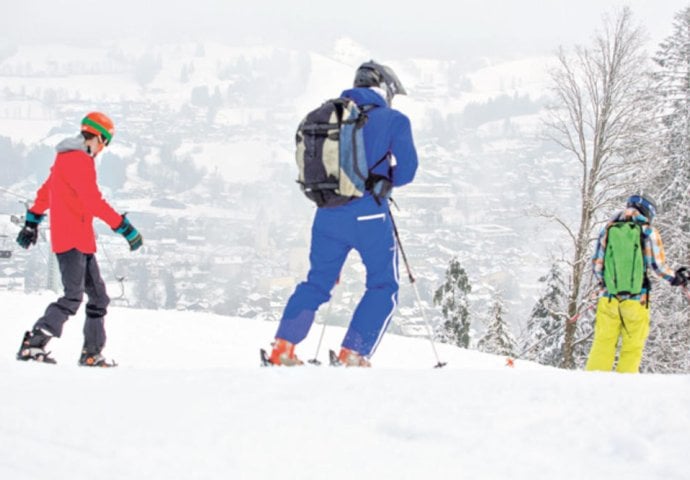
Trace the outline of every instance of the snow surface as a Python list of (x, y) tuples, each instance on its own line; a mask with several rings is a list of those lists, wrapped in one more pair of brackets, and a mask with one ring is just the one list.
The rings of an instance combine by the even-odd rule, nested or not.
[[(429, 341), (387, 335), (368, 370), (307, 366), (300, 368), (259, 368), (258, 347), (267, 346), (276, 328), (275, 323), (186, 312), (135, 310), (111, 307), (107, 322), (109, 341), (106, 353), (120, 362), (119, 369), (85, 369), (75, 365), (81, 341), (81, 312), (66, 325), (64, 336), (50, 343), (58, 365), (16, 362), (14, 357), (22, 334), (55, 296), (0, 292), (0, 304), (5, 313), (0, 332), (0, 479), (265, 479), (383, 479), (459, 478), (466, 479), (688, 479), (686, 452), (690, 439), (690, 376), (628, 375), (557, 370), (517, 360), (514, 369), (506, 366), (505, 358), (438, 345), (439, 356), (449, 365), (437, 370)], [(328, 326), (320, 356), (325, 362), (327, 348), (337, 348), (344, 329)], [(298, 351), (304, 359), (313, 358), (321, 327), (318, 323)]]

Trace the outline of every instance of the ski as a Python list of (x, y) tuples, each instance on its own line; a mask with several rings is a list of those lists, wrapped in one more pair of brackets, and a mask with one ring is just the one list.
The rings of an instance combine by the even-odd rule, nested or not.
[(99, 354), (86, 354), (86, 352), (82, 352), (82, 356), (77, 363), (79, 367), (98, 368), (113, 368), (119, 366), (115, 360), (107, 360), (103, 355)]
[(330, 349), (329, 352), (329, 365), (337, 367), (338, 366), (342, 366), (342, 364), (338, 358), (338, 356), (334, 350)]
[(262, 348), (260, 350), (260, 366), (263, 367), (271, 367), (274, 365), (269, 361), (269, 356), (266, 350)]
[[(278, 366), (273, 364), (270, 360), (270, 356), (266, 350), (260, 347), (260, 367), (271, 367)], [(316, 366), (320, 366), (321, 362), (316, 359), (312, 359), (307, 361), (308, 364)], [(302, 366), (302, 363), (292, 366)]]
[(77, 364), (81, 367), (94, 368), (113, 368), (118, 367), (119, 364), (113, 360), (111, 361), (103, 361), (99, 363), (93, 365), (83, 364)]
[[(53, 358), (49, 356), (51, 352), (37, 354), (33, 357), (22, 357), (19, 355), (17, 356), (17, 360), (22, 361), (29, 363), (57, 364), (57, 361)], [(83, 364), (78, 362), (78, 366), (82, 367), (93, 368), (113, 368), (119, 365), (115, 360), (109, 361), (104, 360), (99, 363), (91, 365), (92, 364)]]
[(51, 352), (44, 352), (36, 354), (30, 354), (30, 349), (25, 349), (20, 352), (17, 356), (17, 361), (31, 362), (47, 364), (57, 364), (56, 360), (49, 356)]

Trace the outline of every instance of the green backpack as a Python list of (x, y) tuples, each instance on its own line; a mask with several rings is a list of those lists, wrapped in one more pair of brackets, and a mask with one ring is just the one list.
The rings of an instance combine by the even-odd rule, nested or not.
[(640, 223), (628, 222), (617, 222), (609, 227), (607, 233), (607, 244), (604, 259), (604, 280), (608, 292), (613, 295), (626, 294), (635, 295), (641, 293), (644, 284), (645, 274), (643, 239), (643, 227)]

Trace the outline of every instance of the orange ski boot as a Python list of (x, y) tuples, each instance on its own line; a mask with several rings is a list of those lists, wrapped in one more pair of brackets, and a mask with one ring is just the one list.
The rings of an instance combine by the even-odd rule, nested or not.
[(274, 365), (293, 366), (303, 365), (303, 362), (294, 354), (295, 345), (283, 339), (276, 338), (274, 343), (272, 352), (269, 359), (270, 363)]
[(342, 347), (338, 356), (338, 359), (341, 364), (348, 367), (371, 367), (371, 364), (368, 359), (357, 352), (346, 348)]

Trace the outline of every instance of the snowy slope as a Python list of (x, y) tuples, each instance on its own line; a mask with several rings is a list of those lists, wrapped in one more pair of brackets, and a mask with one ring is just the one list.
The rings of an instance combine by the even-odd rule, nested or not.
[[(81, 318), (68, 322), (63, 338), (50, 344), (59, 365), (24, 364), (13, 360), (21, 334), (53, 297), (2, 292), (0, 302), (5, 313), (0, 332), (0, 479), (33, 479), (315, 479), (368, 478), (558, 479), (687, 479), (685, 451), (690, 440), (690, 378), (682, 376), (628, 376), (561, 371), (517, 361), (515, 368), (505, 368), (505, 359), (440, 345), (439, 353), (449, 366), (436, 371), (429, 342), (390, 336), (385, 338), (370, 370), (325, 367), (259, 369), (257, 348), (268, 344), (276, 325), (266, 322), (189, 313), (112, 308), (108, 319), (109, 347), (107, 353), (122, 364), (117, 370), (87, 369), (75, 366), (81, 339)], [(318, 324), (299, 351), (304, 359), (312, 358), (320, 328)], [(337, 347), (343, 329), (328, 328), (324, 346)]]

